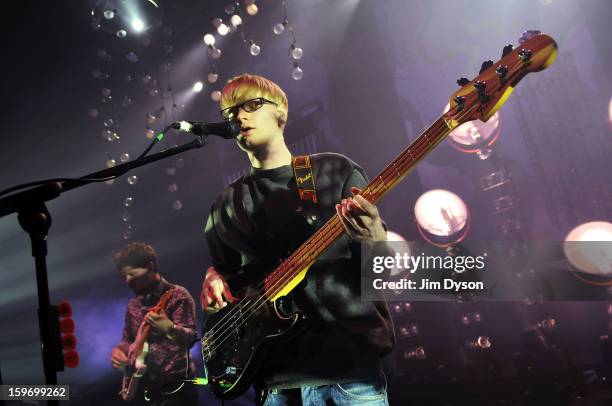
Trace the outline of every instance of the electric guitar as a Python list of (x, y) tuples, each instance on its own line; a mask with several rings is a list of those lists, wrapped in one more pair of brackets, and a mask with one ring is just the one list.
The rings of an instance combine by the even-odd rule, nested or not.
[[(252, 383), (254, 377), (265, 356), (267, 347), (297, 328), (301, 317), (299, 313), (290, 314), (283, 311), (282, 298), (291, 292), (304, 278), (309, 268), (319, 256), (345, 232), (337, 215), (334, 216), (270, 273), (261, 283), (247, 287), (236, 294), (243, 299), (230, 304), (205, 319), (201, 341), (201, 348), (205, 371), (212, 392), (221, 399), (235, 398), (245, 392)], [(488, 61), (484, 62), (478, 76), (472, 80), (463, 78), (457, 81), (461, 87), (450, 97), (450, 109), (439, 118), (359, 193), (373, 205), (410, 173), (420, 161), (438, 145), (455, 128), (463, 123), (478, 119), (486, 122), (505, 102), (517, 84), (526, 74), (543, 70), (554, 62), (557, 52), (557, 44), (551, 37), (537, 32), (528, 32), (522, 44), (515, 50), (511, 44), (504, 47), (501, 59), (495, 63)]]
[[(140, 326), (135, 340), (133, 344), (134, 348), (129, 364), (125, 367), (121, 390), (119, 393), (124, 401), (131, 401), (136, 393), (139, 385), (147, 370), (147, 366), (145, 360), (149, 350), (149, 346), (147, 340), (151, 326), (147, 324), (144, 319)], [(173, 288), (170, 288), (163, 294), (156, 305), (148, 311), (151, 312), (160, 313), (165, 307), (168, 301), (172, 298)]]

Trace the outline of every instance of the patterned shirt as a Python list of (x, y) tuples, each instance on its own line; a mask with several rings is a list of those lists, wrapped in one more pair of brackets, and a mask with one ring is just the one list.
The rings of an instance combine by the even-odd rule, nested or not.
[(127, 349), (128, 345), (134, 342), (139, 328), (148, 310), (155, 305), (166, 290), (173, 287), (174, 291), (164, 310), (168, 317), (176, 326), (169, 337), (159, 329), (151, 327), (148, 337), (149, 350), (145, 360), (147, 367), (146, 382), (149, 387), (159, 387), (165, 384), (192, 377), (192, 369), (190, 365), (189, 350), (196, 338), (195, 327), (195, 303), (193, 298), (184, 287), (171, 284), (162, 278), (154, 290), (148, 294), (136, 296), (129, 301), (126, 311), (124, 328), (121, 346)]

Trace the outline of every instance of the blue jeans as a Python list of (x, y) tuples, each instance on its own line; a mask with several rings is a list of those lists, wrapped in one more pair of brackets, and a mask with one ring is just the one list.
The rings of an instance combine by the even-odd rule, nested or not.
[(362, 381), (311, 387), (308, 386), (295, 389), (283, 390), (268, 390), (267, 397), (263, 406), (295, 406), (300, 404), (298, 397), (301, 397), (301, 404), (304, 406), (325, 406), (330, 403), (339, 406), (357, 405), (380, 406), (388, 406), (388, 402), (386, 390), (386, 381), (383, 376), (380, 380)]

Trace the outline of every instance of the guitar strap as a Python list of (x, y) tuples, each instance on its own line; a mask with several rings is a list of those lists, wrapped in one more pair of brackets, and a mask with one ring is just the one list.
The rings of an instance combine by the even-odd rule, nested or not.
[(304, 201), (310, 201), (316, 204), (317, 202), (317, 196), (314, 177), (310, 161), (310, 157), (306, 154), (301, 156), (296, 156), (292, 157), (292, 165), (300, 199)]

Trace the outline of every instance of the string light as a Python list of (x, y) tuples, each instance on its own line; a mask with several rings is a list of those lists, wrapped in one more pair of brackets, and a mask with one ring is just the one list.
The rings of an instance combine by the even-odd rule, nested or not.
[(297, 41), (293, 27), (289, 23), (287, 5), (284, 0), (281, 3), (283, 7), (284, 15), (283, 21), (274, 25), (273, 30), (274, 34), (280, 35), (287, 31), (291, 34), (291, 42), (289, 50), (289, 56), (293, 63), (292, 78), (295, 80), (300, 80), (303, 78), (304, 74), (302, 67), (296, 62), (303, 57), (303, 49), (297, 46)]

